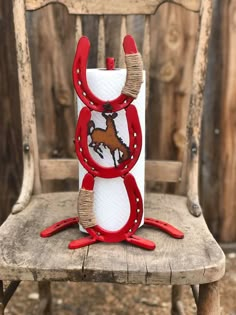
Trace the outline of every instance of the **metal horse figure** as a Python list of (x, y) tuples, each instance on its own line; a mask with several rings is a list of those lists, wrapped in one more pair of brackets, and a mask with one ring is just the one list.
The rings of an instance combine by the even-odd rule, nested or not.
[(106, 129), (95, 128), (95, 124), (93, 120), (90, 121), (88, 125), (88, 135), (90, 135), (92, 140), (89, 146), (93, 148), (96, 153), (103, 159), (103, 152), (100, 145), (103, 145), (105, 149), (108, 147), (112, 156), (114, 162), (114, 166), (117, 167), (117, 164), (115, 156), (115, 152), (117, 149), (119, 156), (118, 164), (119, 164), (129, 159), (131, 156), (129, 148), (123, 141), (121, 137), (118, 137), (114, 119), (119, 115), (115, 112), (110, 115), (103, 112), (102, 115), (106, 120)]
[[(86, 69), (90, 46), (89, 41), (87, 37), (83, 37), (79, 40), (73, 66), (73, 78), (74, 86), (78, 96), (85, 105), (80, 112), (76, 128), (74, 141), (76, 153), (79, 160), (87, 172), (83, 179), (81, 192), (88, 194), (92, 193), (94, 188), (95, 177), (110, 178), (122, 177), (130, 203), (130, 215), (123, 227), (116, 231), (112, 231), (106, 230), (97, 224), (96, 219), (89, 226), (84, 220), (79, 209), (79, 218), (75, 217), (58, 222), (41, 232), (41, 237), (48, 237), (63, 229), (80, 222), (90, 235), (70, 242), (69, 247), (71, 249), (80, 248), (98, 242), (119, 242), (124, 241), (149, 250), (155, 249), (155, 243), (134, 234), (140, 225), (143, 215), (143, 203), (141, 194), (134, 178), (130, 171), (134, 166), (139, 158), (142, 146), (142, 134), (137, 111), (132, 102), (135, 97), (127, 93), (125, 87), (130, 86), (131, 73), (127, 66), (127, 74), (126, 83), (122, 93), (116, 99), (107, 101), (99, 99), (90, 89), (87, 82)], [(129, 148), (118, 135), (114, 120), (121, 109), (125, 110), (129, 134)], [(183, 233), (167, 223), (150, 218), (144, 218), (145, 225), (153, 226), (163, 231), (176, 238), (183, 238)], [(94, 160), (90, 154), (89, 147), (92, 147), (99, 156), (103, 158), (102, 146), (109, 149), (114, 161), (114, 166), (110, 167), (104, 167)], [(133, 38), (128, 34), (124, 39), (123, 46), (126, 55), (139, 55)], [(102, 116), (106, 119), (106, 129), (96, 128), (94, 123), (91, 119), (91, 111), (100, 112)], [(119, 158), (117, 163), (115, 156), (115, 150), (118, 150)], [(142, 75), (142, 62), (138, 70), (140, 75)], [(79, 208), (82, 208), (83, 204), (79, 198)], [(137, 90), (137, 94), (142, 84), (141, 80)], [(92, 139), (88, 145), (88, 137)], [(92, 203), (88, 205), (91, 209)]]

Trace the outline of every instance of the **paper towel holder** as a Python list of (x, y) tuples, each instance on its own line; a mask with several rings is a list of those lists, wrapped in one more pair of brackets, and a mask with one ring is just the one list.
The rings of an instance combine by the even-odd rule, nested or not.
[[(143, 215), (143, 204), (142, 197), (134, 177), (130, 172), (138, 160), (141, 151), (142, 143), (142, 133), (136, 108), (131, 102), (136, 98), (142, 83), (142, 62), (134, 62), (133, 55), (137, 57), (136, 61), (140, 60), (141, 56), (138, 52), (134, 39), (128, 34), (124, 39), (123, 45), (126, 56), (127, 72), (126, 83), (120, 95), (114, 100), (105, 101), (98, 98), (91, 91), (87, 82), (86, 72), (87, 62), (90, 45), (88, 38), (83, 36), (79, 41), (73, 65), (73, 80), (75, 89), (82, 102), (86, 105), (80, 112), (76, 128), (74, 141), (76, 154), (81, 164), (83, 165), (87, 172), (83, 179), (82, 186), (79, 193), (78, 204), (78, 211), (79, 217), (70, 218), (56, 223), (46, 229), (40, 233), (41, 237), (48, 237), (70, 226), (80, 223), (90, 235), (80, 239), (72, 241), (68, 244), (70, 249), (80, 248), (98, 242), (105, 242), (112, 243), (124, 241), (149, 250), (155, 249), (155, 243), (134, 234), (140, 225)], [(97, 163), (92, 157), (88, 148), (88, 127), (91, 120), (91, 111), (102, 112), (103, 117), (113, 116), (122, 109), (125, 109), (130, 139), (129, 147), (130, 155), (126, 160), (121, 160), (117, 166), (115, 163), (114, 167), (105, 167)], [(97, 224), (95, 216), (93, 212), (93, 193), (95, 177), (110, 178), (121, 177), (123, 179), (130, 205), (130, 215), (123, 227), (115, 231), (106, 230)], [(176, 228), (165, 222), (151, 218), (144, 218), (144, 224), (157, 228), (167, 233), (174, 238), (183, 238), (184, 234)], [(137, 83), (132, 77), (132, 71), (136, 71), (138, 78)]]

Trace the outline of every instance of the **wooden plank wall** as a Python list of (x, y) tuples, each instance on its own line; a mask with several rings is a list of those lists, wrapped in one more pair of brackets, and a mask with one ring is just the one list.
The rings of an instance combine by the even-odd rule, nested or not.
[[(235, 131), (234, 114), (236, 110), (235, 78), (234, 48), (236, 44), (235, 27), (236, 0), (216, 1), (213, 28), (213, 34), (210, 47), (210, 57), (205, 98), (201, 161), (201, 200), (210, 229), (221, 241), (236, 241), (236, 198), (233, 192), (236, 185)], [(151, 88), (149, 109), (147, 115), (147, 157), (161, 159), (180, 159), (184, 157), (183, 146), (186, 126), (183, 122), (186, 116), (189, 95), (198, 21), (197, 16), (177, 6), (164, 4), (151, 20), (152, 33), (151, 38)], [(62, 158), (74, 157), (73, 142), (74, 125), (68, 123), (74, 113), (74, 96), (72, 86), (71, 71), (74, 49), (73, 31), (75, 24), (74, 16), (69, 17), (65, 8), (60, 5), (46, 7), (39, 11), (27, 14), (27, 22), (30, 27), (30, 46), (32, 58), (37, 111), (40, 115), (37, 124), (40, 133), (39, 144), (41, 158), (57, 157)], [(5, 44), (0, 46), (1, 103), (3, 110), (0, 116), (1, 122), (0, 128), (1, 158), (0, 175), (1, 205), (0, 219), (3, 219), (10, 210), (10, 206), (16, 197), (20, 187), (21, 173), (20, 137), (18, 93), (16, 89), (17, 77), (14, 71), (15, 64), (14, 47), (11, 23), (6, 23), (9, 19), (11, 8), (11, 0), (0, 4), (1, 38)], [(119, 29), (121, 19), (117, 16), (105, 18), (107, 40), (106, 45), (107, 54), (119, 58), (119, 34), (114, 37), (114, 31)], [(84, 33), (89, 36), (92, 43), (89, 67), (96, 67), (97, 45), (96, 31), (98, 28), (98, 17), (83, 17)], [(128, 18), (128, 30), (135, 35), (140, 51), (142, 47), (143, 26), (143, 18)], [(77, 189), (77, 182), (65, 181), (44, 184), (44, 190)], [(151, 183), (149, 189), (174, 191), (173, 186), (167, 186)], [(49, 118), (49, 114), (55, 118), (55, 125)]]

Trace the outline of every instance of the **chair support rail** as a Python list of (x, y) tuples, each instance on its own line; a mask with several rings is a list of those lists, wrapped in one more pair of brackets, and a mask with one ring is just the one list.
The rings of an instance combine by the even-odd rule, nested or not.
[(0, 280), (0, 313), (1, 315), (4, 314), (4, 310), (8, 303), (11, 298), (15, 292), (19, 285), (21, 281), (14, 281), (10, 282), (10, 283), (6, 289), (4, 293), (3, 282), (4, 281)]

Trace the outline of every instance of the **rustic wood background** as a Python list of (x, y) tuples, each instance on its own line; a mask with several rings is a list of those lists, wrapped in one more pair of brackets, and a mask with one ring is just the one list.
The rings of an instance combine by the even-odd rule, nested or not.
[[(236, 241), (236, 194), (234, 193), (236, 185), (236, 109), (236, 67), (234, 49), (236, 45), (236, 0), (215, 1), (213, 24), (209, 55), (209, 63), (205, 96), (200, 174), (201, 178), (201, 201), (209, 227), (218, 240), (225, 242)], [(149, 109), (147, 115), (149, 122), (147, 130), (147, 157), (162, 159), (181, 159), (183, 155), (183, 148), (185, 129), (184, 120), (187, 112), (198, 21), (198, 16), (175, 5), (164, 4), (151, 21), (152, 30), (151, 37), (151, 60)], [(62, 5), (49, 6), (27, 15), (27, 21), (30, 31), (30, 47), (33, 65), (34, 92), (37, 100), (36, 109), (38, 116), (37, 126), (40, 133), (39, 144), (41, 157), (74, 157), (73, 140), (74, 126), (69, 123), (74, 114), (74, 97), (71, 76), (71, 69), (74, 51), (74, 33), (75, 21), (73, 16), (69, 16)], [(9, 213), (11, 208), (19, 193), (22, 175), (21, 140), (19, 100), (17, 81), (15, 47), (12, 18), (12, 1), (0, 1), (0, 96), (1, 102), (0, 125), (0, 162), (0, 220), (3, 221)], [(120, 37), (114, 35), (121, 22), (120, 16), (106, 18), (106, 46), (107, 54), (118, 58), (120, 43), (116, 40)], [(89, 67), (96, 67), (96, 31), (98, 24), (98, 17), (83, 17), (85, 32), (93, 42)], [(128, 21), (128, 31), (134, 35), (139, 46), (142, 47), (143, 29), (143, 17), (130, 17)], [(72, 181), (44, 183), (45, 190), (77, 189), (77, 183)], [(152, 184), (149, 189), (172, 190), (174, 187)]]

